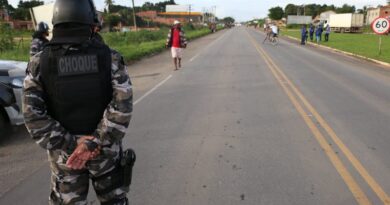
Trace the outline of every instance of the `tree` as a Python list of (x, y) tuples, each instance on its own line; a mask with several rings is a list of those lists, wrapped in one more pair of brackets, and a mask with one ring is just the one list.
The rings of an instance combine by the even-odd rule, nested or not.
[(279, 7), (274, 7), (270, 9), (269, 10), (269, 15), (268, 13), (269, 18), (273, 19), (274, 20), (279, 20), (283, 18), (284, 12), (282, 8), (278, 6)]
[(341, 7), (336, 9), (336, 13), (355, 13), (356, 9), (355, 6), (351, 6), (347, 4), (345, 4)]
[(5, 8), (9, 5), (7, 0), (0, 0), (0, 8)]
[(390, 0), (387, 0), (387, 4), (390, 5)]
[(285, 8), (284, 13), (286, 18), (288, 15), (297, 15), (297, 6), (293, 4), (288, 4)]
[(235, 19), (231, 17), (226, 17), (222, 19), (222, 22), (232, 24), (235, 22)]
[(107, 7), (107, 13), (110, 13), (110, 7), (113, 5), (114, 1), (112, 0), (105, 0), (105, 3)]
[(18, 7), (14, 10), (12, 14), (12, 18), (20, 20), (31, 20), (31, 16), (29, 10), (31, 8), (42, 5), (45, 3), (42, 1), (36, 0), (28, 1), (24, 1), (20, 0), (18, 4)]
[(109, 14), (107, 15), (106, 15), (104, 19), (105, 21), (109, 26), (109, 27), (111, 31), (113, 27), (118, 25), (121, 20), (121, 17), (117, 15)]
[(10, 25), (6, 23), (2, 23), (1, 25), (0, 23), (0, 52), (2, 52), (6, 50), (12, 50), (15, 45), (13, 41), (12, 29), (11, 29)]

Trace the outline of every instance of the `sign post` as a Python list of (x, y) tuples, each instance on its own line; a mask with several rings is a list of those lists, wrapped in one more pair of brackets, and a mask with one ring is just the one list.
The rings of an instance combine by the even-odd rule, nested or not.
[(390, 23), (388, 19), (386, 18), (379, 17), (372, 22), (371, 27), (374, 32), (379, 35), (379, 55), (381, 55), (382, 41), (382, 35), (387, 34), (389, 31), (390, 27)]

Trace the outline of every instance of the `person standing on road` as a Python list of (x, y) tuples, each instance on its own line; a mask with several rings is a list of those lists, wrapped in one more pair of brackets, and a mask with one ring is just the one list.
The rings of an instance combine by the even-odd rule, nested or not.
[(181, 61), (182, 57), (183, 49), (187, 47), (187, 42), (184, 31), (181, 27), (181, 23), (175, 19), (173, 27), (169, 31), (166, 43), (166, 48), (171, 48), (171, 52), (175, 68), (175, 71), (181, 68)]
[(94, 38), (94, 28), (97, 16), (95, 8), (92, 0), (57, 0), (54, 6), (53, 23), (54, 27), (52, 40), (45, 46), (44, 50), (32, 57), (28, 65), (26, 77), (24, 81), (24, 95), (23, 112), (26, 126), (32, 138), (47, 151), (51, 170), (51, 192), (49, 198), (49, 204), (56, 205), (87, 204), (87, 196), (90, 179), (101, 205), (128, 205), (127, 193), (130, 185), (127, 153), (122, 151), (122, 141), (130, 121), (132, 113), (132, 86), (123, 57), (118, 53)]
[(313, 39), (314, 35), (315, 28), (313, 24), (310, 24), (309, 32), (310, 38), (311, 41), (313, 41), (314, 37)]
[(50, 41), (46, 38), (49, 36), (49, 27), (46, 23), (42, 22), (40, 22), (37, 26), (37, 28), (33, 35), (32, 36), (33, 39), (32, 40), (30, 50), (30, 56), (34, 56), (35, 55), (39, 52), (43, 50), (44, 46)]
[(329, 41), (329, 37), (331, 30), (330, 26), (329, 25), (328, 23), (325, 29), (325, 42), (328, 42)]
[(302, 25), (301, 32), (301, 45), (305, 45), (305, 44), (307, 37), (307, 30), (306, 25)]

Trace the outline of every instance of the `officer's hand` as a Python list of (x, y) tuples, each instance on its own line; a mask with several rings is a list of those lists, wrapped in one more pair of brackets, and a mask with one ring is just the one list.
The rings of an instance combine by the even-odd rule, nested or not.
[(97, 157), (100, 153), (100, 147), (97, 148), (93, 151), (89, 151), (87, 145), (84, 143), (80, 143), (76, 148), (72, 154), (68, 159), (66, 165), (67, 167), (72, 169), (76, 169), (76, 170), (85, 168), (85, 164), (90, 160)]
[(84, 143), (85, 140), (92, 140), (96, 137), (92, 136), (84, 136), (80, 137), (77, 141), (78, 146), (79, 144)]

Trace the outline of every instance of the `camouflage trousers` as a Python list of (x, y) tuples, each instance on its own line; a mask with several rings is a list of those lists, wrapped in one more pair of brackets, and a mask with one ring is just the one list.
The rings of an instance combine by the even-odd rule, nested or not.
[(65, 153), (61, 151), (49, 151), (48, 154), (51, 170), (51, 193), (49, 199), (49, 204), (54, 205), (86, 205), (90, 179), (92, 180), (92, 184), (98, 198), (98, 199), (102, 205), (124, 205), (128, 204), (126, 195), (129, 190), (129, 187), (125, 187), (119, 182), (120, 178), (115, 170), (116, 170), (119, 158), (120, 160), (121, 142), (110, 146), (103, 146), (101, 153), (97, 158), (88, 162), (85, 169), (81, 170), (73, 170), (66, 167), (66, 162), (69, 156)]

